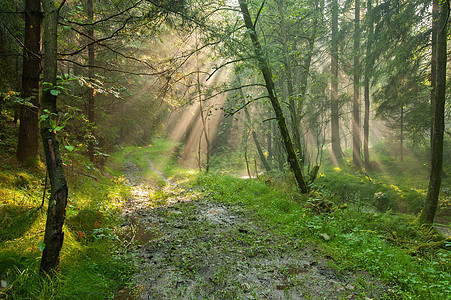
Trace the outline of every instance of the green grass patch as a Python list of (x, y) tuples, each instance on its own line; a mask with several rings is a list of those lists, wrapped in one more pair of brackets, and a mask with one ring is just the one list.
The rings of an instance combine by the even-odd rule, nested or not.
[(64, 243), (61, 252), (60, 272), (56, 277), (50, 280), (39, 275), (39, 267), (41, 254), (40, 244), (43, 240), (47, 205), (40, 209), (44, 187), (44, 171), (41, 167), (32, 169), (20, 166), (12, 160), (0, 167), (0, 279), (8, 285), (0, 290), (0, 299), (100, 299), (111, 298), (118, 289), (129, 281), (134, 267), (126, 253), (125, 243), (115, 234), (116, 228), (120, 223), (120, 209), (124, 200), (129, 194), (129, 189), (124, 183), (124, 177), (114, 177), (99, 169), (77, 153), (64, 153), (65, 168), (69, 189), (68, 204), (66, 210), (66, 217)]
[[(400, 215), (389, 212), (383, 213), (370, 210), (362, 210), (361, 206), (351, 203), (347, 206), (340, 207), (333, 195), (327, 191), (314, 193), (307, 199), (291, 193), (283, 193), (268, 186), (266, 182), (255, 180), (243, 180), (222, 175), (201, 173), (198, 178), (192, 185), (203, 190), (204, 195), (214, 201), (239, 204), (254, 214), (257, 220), (276, 230), (293, 238), (301, 240), (301, 244), (315, 244), (326, 255), (332, 257), (331, 264), (339, 270), (350, 271), (360, 270), (365, 271), (383, 280), (390, 288), (390, 297), (402, 299), (444, 299), (451, 294), (451, 250), (451, 241), (442, 241), (437, 247), (434, 243), (439, 237), (421, 232), (411, 225), (412, 217), (408, 215)], [(322, 201), (331, 202), (335, 208), (321, 214), (311, 207)], [(362, 189), (369, 183), (354, 183)]]

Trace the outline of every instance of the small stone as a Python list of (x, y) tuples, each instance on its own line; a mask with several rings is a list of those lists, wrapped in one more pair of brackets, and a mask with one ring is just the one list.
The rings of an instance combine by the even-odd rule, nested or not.
[(1, 280), (0, 283), (1, 288), (6, 288), (8, 286), (8, 282), (5, 280)]
[(330, 237), (327, 233), (323, 233), (319, 235), (326, 241), (330, 240)]

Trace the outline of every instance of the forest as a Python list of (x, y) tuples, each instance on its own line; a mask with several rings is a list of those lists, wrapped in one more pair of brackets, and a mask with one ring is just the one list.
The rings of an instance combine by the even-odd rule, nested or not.
[(160, 0), (0, 0), (0, 299), (451, 299), (451, 86), (448, 69), (450, 0)]

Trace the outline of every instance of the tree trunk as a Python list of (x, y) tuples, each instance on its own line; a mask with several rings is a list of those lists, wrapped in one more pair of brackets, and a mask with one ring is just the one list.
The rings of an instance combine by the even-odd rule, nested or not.
[[(65, 210), (67, 202), (68, 190), (62, 163), (59, 153), (58, 143), (49, 121), (54, 116), (50, 115), (46, 120), (41, 123), (41, 137), (45, 154), (47, 168), (51, 185), (51, 194), (48, 207), (44, 239), (45, 247), (42, 256), (40, 267), (41, 274), (50, 274), (57, 271), (59, 263), (59, 254), (63, 244), (64, 234), (62, 229), (65, 218)], [(44, 23), (43, 42), (45, 55), (43, 60), (44, 68), (43, 77), (44, 81), (56, 85), (57, 61), (57, 33), (58, 11), (55, 1), (51, 0), (42, 0), (44, 11)], [(55, 115), (57, 111), (56, 96), (52, 95), (50, 89), (43, 89), (42, 96), (41, 114), (45, 114), (44, 110), (46, 109)]]
[[(265, 123), (267, 123), (267, 129), (266, 138), (268, 154), (268, 158), (267, 161), (270, 166), (273, 166), (274, 154), (274, 147), (275, 149), (274, 142), (274, 135), (271, 129), (272, 129), (272, 125), (270, 121), (269, 120)], [(272, 118), (271, 117), (271, 110), (269, 109), (268, 119)]]
[[(88, 91), (87, 98), (87, 111), (88, 119), (90, 127), (90, 136), (88, 142), (87, 154), (91, 161), (94, 161), (95, 147), (96, 140), (95, 139), (95, 111), (94, 113), (95, 105), (95, 100), (94, 96), (95, 94), (94, 87), (90, 86)], [(95, 62), (94, 44), (91, 43), (94, 39), (94, 29), (90, 24), (87, 31), (88, 41), (88, 66), (89, 64), (88, 73), (89, 81), (92, 82), (94, 81), (94, 71), (93, 66)], [(93, 0), (87, 0), (87, 20), (89, 24), (93, 23), (94, 15), (93, 4)]]
[[(203, 131), (205, 139), (206, 145), (206, 164), (205, 169), (207, 173), (209, 171), (210, 163), (210, 140), (208, 134), (207, 122), (207, 118), (204, 114), (202, 100), (201, 88), (200, 79), (199, 56), (199, 51), (196, 51), (196, 55), (197, 77), (197, 92), (199, 104), (200, 113)], [(196, 49), (198, 49), (198, 34), (196, 34)], [(199, 151), (200, 151), (200, 147), (202, 135), (200, 136), (199, 147)], [(201, 158), (200, 153), (199, 154), (199, 165)]]
[(331, 82), (331, 133), (332, 159), (334, 164), (338, 165), (340, 160), (342, 159), (342, 151), (340, 143), (339, 120), (339, 111), (338, 88), (338, 0), (333, 0), (331, 10), (332, 8), (332, 25), (331, 23), (332, 30), (331, 53), (331, 71), (332, 75)]
[[(437, 19), (439, 15), (439, 0), (433, 0), (432, 9), (432, 21), (431, 44), (431, 86), (430, 84), (431, 89), (431, 93), (430, 97), (431, 101), (431, 106), (432, 110), (434, 109), (435, 101), (436, 82), (437, 78), (436, 70), (437, 66)], [(430, 142), (431, 152), (432, 150), (432, 146), (433, 124), (433, 118), (431, 118), (430, 131), (430, 135), (431, 137)]]
[(353, 104), (352, 126), (353, 130), (353, 164), (359, 168), (363, 167), (361, 156), (361, 152), (360, 147), (361, 147), (360, 126), (360, 60), (360, 0), (355, 0), (355, 18), (354, 41), (354, 76), (353, 83), (354, 87)]
[[(264, 167), (267, 172), (271, 171), (271, 168), (266, 159), (262, 150), (261, 145), (259, 141), (256, 133), (252, 126), (251, 119), (247, 106), (244, 106), (244, 110), (246, 118), (249, 124), (249, 126), (254, 143), (257, 149), (258, 154), (261, 161)], [(241, 97), (245, 102), (245, 97), (241, 88), (241, 80), (239, 76), (237, 76), (239, 87), (240, 85), (239, 92)]]
[(403, 145), (404, 141), (404, 107), (402, 106), (401, 105), (400, 123), (400, 161), (403, 161), (404, 159), (404, 149)]
[(447, 23), (449, 12), (449, 0), (440, 3), (439, 14), (437, 24), (437, 42), (436, 86), (434, 106), (433, 131), (431, 138), (432, 151), (431, 160), (430, 179), (428, 187), (428, 191), (425, 204), (420, 214), (419, 219), (419, 224), (433, 224), (437, 208), (442, 176), (443, 160), (444, 117), (446, 94), (446, 76), (447, 54)]
[(295, 101), (293, 84), (291, 64), (288, 48), (288, 42), (287, 35), (285, 27), (283, 5), (284, 1), (278, 0), (277, 2), (277, 6), (280, 19), (280, 28), (282, 48), (285, 69), (285, 73), (287, 84), (288, 95), (289, 105), (290, 111), (291, 129), (293, 140), (294, 147), (302, 162), (302, 154), (301, 137), (299, 129), (298, 109), (298, 105)]
[(239, 0), (239, 2), (245, 25), (250, 35), (260, 70), (264, 78), (269, 98), (274, 110), (287, 155), (287, 159), (294, 174), (299, 187), (302, 193), (308, 193), (309, 190), (305, 181), (298, 158), (295, 151), (286, 123), (284, 115), (279, 102), (275, 94), (274, 87), (274, 83), (272, 79), (272, 75), (263, 53), (261, 46), (249, 13), (247, 4), (245, 0)]
[[(257, 135), (255, 131), (252, 127), (252, 125), (250, 125), (251, 127), (251, 132), (253, 139), (254, 143), (256, 146), (259, 157), (264, 167), (267, 172), (271, 171), (271, 169), (265, 157), (258, 139)], [(251, 120), (250, 115), (248, 111), (247, 107), (244, 107), (245, 114), (248, 121), (250, 124)]]
[(364, 146), (363, 144), (364, 152), (364, 161), (365, 169), (370, 169), (369, 146), (369, 121), (370, 99), (370, 80), (372, 72), (372, 66), (373, 62), (371, 58), (372, 43), (373, 35), (373, 19), (371, 15), (372, 7), (372, 0), (367, 0), (368, 29), (367, 35), (366, 56), (365, 72), (364, 95), (364, 109), (365, 107), (364, 116), (364, 122), (363, 126), (364, 132)]
[(42, 18), (40, 0), (26, 0), (25, 15), (25, 32), (23, 60), (22, 85), (22, 99), (30, 98), (30, 102), (33, 106), (23, 105), (20, 108), (20, 121), (17, 150), (16, 154), (17, 158), (20, 162), (25, 162), (32, 163), (33, 158), (37, 162), (39, 143), (39, 108), (40, 104), (39, 89), (39, 80), (41, 68), (40, 64), (41, 60), (40, 54), (41, 46), (41, 26)]

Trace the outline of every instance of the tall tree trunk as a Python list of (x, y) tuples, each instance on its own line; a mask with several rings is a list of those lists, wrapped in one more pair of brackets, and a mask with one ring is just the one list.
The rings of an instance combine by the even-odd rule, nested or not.
[(400, 161), (403, 161), (404, 159), (404, 149), (403, 145), (404, 141), (404, 109), (403, 105), (401, 105), (400, 122)]
[(250, 35), (260, 70), (264, 78), (266, 87), (270, 101), (273, 107), (276, 117), (287, 155), (287, 159), (294, 174), (299, 187), (302, 193), (308, 193), (309, 190), (304, 178), (301, 167), (292, 142), (286, 123), (284, 115), (279, 102), (275, 94), (273, 81), (271, 72), (268, 65), (256, 33), (254, 25), (251, 19), (247, 4), (245, 0), (239, 0), (240, 7), (246, 27)]
[[(314, 52), (314, 47), (316, 39), (319, 16), (321, 13), (320, 4), (318, 0), (315, 0), (314, 3), (315, 7), (314, 8), (311, 34), (308, 40), (307, 52), (304, 56), (301, 74), (299, 82), (299, 87), (300, 102), (298, 106), (298, 113), (299, 119), (302, 119), (302, 111), (304, 104), (310, 72), (311, 63)], [(307, 140), (303, 138), (302, 131), (300, 133), (300, 141), (301, 147), (304, 151), (301, 155), (301, 165), (305, 165), (308, 164), (310, 168), (309, 156), (307, 152)]]
[(419, 224), (433, 224), (437, 208), (442, 176), (443, 160), (444, 117), (446, 94), (446, 77), (447, 55), (447, 24), (449, 13), (449, 0), (440, 2), (439, 14), (437, 24), (437, 37), (436, 41), (437, 45), (436, 86), (434, 106), (433, 133), (431, 137), (432, 152), (431, 159), (430, 179), (428, 187), (428, 191), (425, 204), (420, 214), (419, 219)]
[(360, 121), (360, 0), (355, 0), (355, 12), (354, 45), (354, 76), (353, 83), (354, 87), (353, 104), (352, 126), (353, 130), (353, 164), (359, 168), (363, 167), (360, 146), (361, 148)]
[[(268, 154), (268, 158), (267, 161), (270, 166), (273, 166), (274, 154), (274, 147), (275, 149), (274, 142), (274, 135), (272, 131), (272, 125), (270, 121), (268, 120), (266, 123), (267, 125), (266, 138)], [(271, 118), (271, 109), (269, 109), (268, 118), (269, 119)]]
[(41, 68), (40, 64), (41, 60), (40, 54), (41, 46), (41, 26), (42, 18), (40, 0), (26, 0), (25, 7), (25, 31), (23, 61), (22, 84), (22, 99), (30, 98), (30, 102), (33, 106), (23, 105), (20, 108), (20, 121), (17, 150), (16, 154), (17, 158), (20, 162), (27, 162), (32, 163), (33, 158), (37, 162), (39, 143), (39, 108), (40, 104), (39, 85), (40, 74)]
[(332, 75), (331, 82), (331, 141), (333, 160), (334, 164), (338, 164), (342, 157), (342, 151), (340, 143), (339, 120), (339, 111), (338, 88), (338, 0), (333, 0), (331, 5), (332, 13), (332, 23), (331, 25), (332, 29), (331, 52), (331, 71)]
[[(439, 15), (439, 0), (433, 0), (432, 7), (432, 21), (431, 44), (431, 86), (430, 84), (431, 89), (431, 93), (430, 97), (431, 101), (431, 106), (432, 110), (434, 109), (435, 93), (436, 92), (437, 68), (437, 19)], [(432, 146), (433, 124), (433, 118), (431, 118), (430, 130), (430, 134), (431, 138), (430, 141), (431, 153), (432, 151)]]
[[(211, 150), (209, 135), (208, 137), (207, 118), (204, 114), (202, 100), (201, 88), (200, 79), (199, 56), (199, 51), (196, 51), (196, 55), (197, 77), (197, 92), (199, 104), (200, 113), (202, 125), (204, 135), (206, 144), (206, 164), (205, 169), (208, 173), (209, 170), (210, 164), (210, 148)], [(198, 50), (198, 32), (196, 35), (196, 50)], [(199, 164), (201, 164), (201, 156), (199, 152)], [(202, 135), (200, 137), (199, 146), (199, 150), (200, 152), (200, 147)]]
[(286, 1), (278, 0), (277, 3), (277, 7), (280, 19), (280, 28), (282, 48), (284, 63), (284, 67), (287, 84), (288, 96), (290, 112), (291, 130), (293, 138), (294, 147), (302, 162), (302, 154), (303, 156), (301, 141), (301, 137), (299, 129), (298, 106), (295, 100), (293, 84), (293, 72), (291, 66), (290, 56), (288, 48), (288, 40), (285, 26), (283, 4)]
[[(48, 208), (44, 239), (45, 247), (41, 258), (40, 271), (43, 274), (50, 274), (58, 269), (59, 262), (59, 254), (63, 244), (64, 234), (62, 229), (65, 218), (65, 210), (67, 202), (68, 190), (62, 163), (59, 153), (59, 146), (49, 121), (54, 115), (49, 115), (47, 119), (42, 122), (40, 132), (46, 159), (47, 168), (51, 185), (51, 193)], [(52, 0), (42, 0), (44, 12), (44, 27), (43, 38), (44, 54), (43, 65), (44, 63), (43, 76), (44, 82), (52, 83), (54, 87), (57, 83), (56, 79), (57, 69), (57, 35), (58, 13), (56, 2)], [(44, 110), (48, 110), (52, 114), (56, 114), (57, 110), (57, 100), (56, 96), (52, 95), (50, 89), (43, 89), (42, 96), (41, 114), (45, 114)]]
[(369, 122), (370, 100), (370, 80), (372, 72), (372, 61), (371, 56), (373, 33), (373, 19), (371, 14), (372, 10), (372, 0), (367, 0), (368, 29), (367, 35), (366, 56), (365, 72), (364, 93), (364, 122), (363, 126), (364, 132), (364, 143), (363, 147), (364, 151), (364, 163), (365, 169), (370, 169), (369, 146)]
[(284, 162), (286, 159), (284, 150), (282, 145), (280, 136), (280, 132), (276, 132), (277, 129), (276, 126), (275, 122), (271, 122), (273, 123), (273, 131), (275, 139), (275, 146), (277, 153), (277, 157), (276, 157), (279, 169), (279, 171), (283, 172), (284, 170)]
[[(271, 168), (268, 163), (262, 149), (256, 133), (251, 123), (251, 120), (249, 112), (247, 108), (247, 106), (244, 107), (244, 113), (245, 111), (246, 118), (250, 125), (250, 129), (255, 146), (256, 146), (259, 157), (264, 167), (267, 172), (271, 171)], [(241, 88), (240, 91), (241, 95), (242, 93), (242, 92)], [(244, 100), (244, 96), (242, 95), (242, 96)]]
[[(92, 162), (94, 159), (95, 149), (94, 149), (96, 141), (95, 138), (95, 99), (95, 91), (93, 86), (91, 86), (88, 91), (87, 98), (87, 111), (88, 119), (90, 127), (90, 137), (88, 143), (88, 156)], [(89, 39), (88, 40), (89, 45), (88, 46), (88, 73), (89, 81), (92, 82), (94, 81), (94, 71), (93, 67), (95, 63), (94, 43), (93, 45), (92, 42), (94, 39), (94, 30), (92, 25), (88, 25), (87, 35)], [(94, 17), (93, 0), (87, 0), (87, 19), (89, 24), (92, 24)]]

